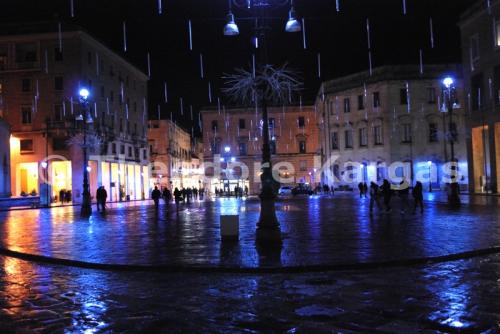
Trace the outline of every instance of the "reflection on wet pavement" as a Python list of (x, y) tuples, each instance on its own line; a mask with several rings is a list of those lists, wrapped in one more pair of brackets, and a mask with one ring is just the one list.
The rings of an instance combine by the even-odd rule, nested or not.
[(0, 326), (2, 333), (27, 332), (71, 332), (86, 333), (109, 332), (218, 332), (222, 333), (255, 332), (320, 333), (324, 332), (439, 333), (494, 333), (500, 329), (500, 255), (426, 266), (366, 271), (320, 273), (257, 275), (115, 273), (54, 266), (42, 266), (0, 256)]
[[(121, 264), (166, 264), (244, 266), (252, 267), (268, 265), (308, 265), (379, 261), (394, 259), (442, 255), (498, 245), (500, 229), (500, 209), (496, 206), (465, 206), (456, 212), (438, 204), (428, 204), (424, 215), (401, 214), (396, 210), (390, 214), (368, 213), (369, 200), (360, 200), (348, 195), (337, 195), (333, 198), (317, 196), (284, 199), (277, 202), (277, 212), (283, 234), (283, 246), (280, 253), (273, 257), (263, 256), (257, 250), (255, 244), (255, 226), (259, 213), (259, 202), (254, 200), (218, 199), (214, 201), (198, 202), (183, 206), (177, 213), (174, 206), (161, 206), (157, 216), (150, 204), (139, 203), (111, 205), (105, 215), (95, 213), (89, 220), (80, 219), (78, 207), (68, 207), (40, 210), (13, 211), (0, 213), (0, 245), (16, 251), (91, 262)], [(240, 240), (236, 243), (221, 242), (219, 231), (219, 215), (240, 213)]]

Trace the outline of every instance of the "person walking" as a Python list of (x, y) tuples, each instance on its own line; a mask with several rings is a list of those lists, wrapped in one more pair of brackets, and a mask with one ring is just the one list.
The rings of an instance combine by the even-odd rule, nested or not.
[(98, 187), (96, 191), (96, 200), (97, 212), (100, 212), (100, 207), (102, 194), (102, 190), (101, 187)]
[(106, 208), (107, 194), (107, 192), (104, 186), (101, 186), (101, 192), (100, 201), (102, 212), (105, 212)]
[(399, 185), (398, 193), (401, 200), (401, 208), (400, 210), (401, 214), (405, 214), (407, 208), (409, 208), (409, 185), (407, 181), (406, 180), (402, 180)]
[(363, 194), (365, 198), (367, 198), (368, 188), (367, 183), (365, 182), (363, 182)]
[(159, 204), (159, 200), (161, 196), (161, 192), (156, 185), (153, 191), (152, 190), (151, 198), (153, 199), (155, 207), (155, 210), (158, 210)]
[(176, 187), (174, 191), (174, 198), (176, 206), (176, 209), (178, 212), (179, 208), (179, 204), (181, 200), (182, 196), (182, 192)]
[(378, 184), (372, 181), (370, 185), (370, 213), (372, 213), (374, 204), (376, 204), (378, 209), (381, 210), (381, 207), (379, 198), (380, 194), (380, 190)]
[(420, 207), (420, 211), (422, 214), (424, 209), (423, 204), (423, 187), (421, 182), (417, 181), (413, 189), (412, 194), (412, 195), (414, 199), (414, 208), (413, 213), (414, 215), (416, 211), (418, 206)]
[(171, 200), (172, 196), (170, 190), (168, 188), (164, 188), (162, 195), (163, 200), (164, 200), (166, 205), (168, 205)]
[(364, 192), (363, 183), (361, 182), (358, 184), (359, 196), (361, 199), (363, 196), (363, 190)]
[(381, 189), (382, 197), (383, 195), (384, 204), (386, 211), (386, 212), (390, 212), (392, 210), (390, 204), (391, 199), (392, 195), (392, 191), (391, 186), (388, 180), (386, 179), (384, 179)]

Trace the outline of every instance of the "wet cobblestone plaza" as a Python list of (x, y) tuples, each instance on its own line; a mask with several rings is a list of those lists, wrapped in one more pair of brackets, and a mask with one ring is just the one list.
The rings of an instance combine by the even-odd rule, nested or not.
[[(398, 209), (390, 214), (368, 213), (368, 202), (349, 195), (338, 195), (334, 198), (321, 196), (278, 201), (278, 213), (283, 233), (283, 245), (279, 255), (257, 252), (254, 239), (255, 225), (259, 212), (257, 200), (221, 199), (182, 206), (178, 214), (172, 205), (168, 214), (162, 204), (157, 217), (149, 202), (111, 205), (105, 216), (95, 213), (90, 220), (80, 220), (78, 208), (68, 207), (45, 210), (19, 210), (0, 213), (2, 247), (21, 252), (97, 263), (229, 267), (235, 269), (232, 273), (218, 274), (210, 271), (195, 273), (113, 272), (31, 262), (0, 256), (0, 327), (3, 332), (192, 332), (338, 332), (425, 333), (486, 332), (493, 333), (500, 330), (500, 256), (496, 254), (434, 264), (340, 271), (308, 272), (308, 265), (350, 264), (438, 256), (498, 246), (500, 213), (497, 205), (464, 205), (458, 212), (436, 202), (427, 203), (424, 215), (400, 214)], [(219, 214), (240, 212), (240, 242), (227, 244), (221, 242), (219, 232)], [(284, 267), (307, 266), (299, 273), (238, 273), (237, 267)]]

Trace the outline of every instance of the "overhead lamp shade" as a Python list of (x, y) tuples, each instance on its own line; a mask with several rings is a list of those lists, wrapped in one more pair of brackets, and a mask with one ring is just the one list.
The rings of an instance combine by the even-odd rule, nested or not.
[(285, 31), (288, 32), (292, 33), (295, 32), (299, 32), (302, 30), (300, 22), (296, 19), (296, 16), (295, 11), (292, 7), (289, 12), (289, 18), (286, 24)]
[(230, 12), (227, 16), (227, 22), (224, 28), (223, 32), (225, 36), (234, 36), (239, 35), (239, 29), (236, 23), (235, 22), (234, 15), (231, 13)]

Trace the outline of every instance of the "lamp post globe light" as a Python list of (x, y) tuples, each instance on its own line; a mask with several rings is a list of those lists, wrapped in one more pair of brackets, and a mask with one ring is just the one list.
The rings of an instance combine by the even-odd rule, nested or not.
[[(267, 107), (269, 102), (266, 93), (266, 87), (257, 81), (254, 67), (254, 76), (253, 74), (255, 89), (259, 93), (256, 103), (260, 104), (262, 115), (262, 153), (261, 182), (260, 203), (261, 207), (259, 220), (257, 224), (256, 239), (257, 243), (272, 244), (281, 244), (281, 232), (275, 209), (275, 201), (279, 184), (273, 177), (272, 172), (268, 111)], [(227, 22), (224, 27), (223, 31), (225, 36), (235, 36), (239, 34), (239, 30), (235, 16), (232, 11), (233, 7), (249, 11), (255, 15), (255, 30), (254, 47), (260, 49), (256, 61), (260, 67), (264, 68), (269, 67), (268, 60), (268, 55), (267, 34), (270, 29), (268, 22), (269, 18), (267, 14), (270, 10), (283, 7), (289, 6), (288, 20), (286, 22), (284, 29), (287, 32), (298, 32), (302, 29), (301, 25), (297, 19), (293, 4), (293, 0), (228, 0), (228, 9)]]
[(450, 149), (452, 168), (451, 166), (452, 175), (450, 175), (451, 181), (449, 186), (448, 195), (448, 202), (449, 206), (454, 207), (460, 206), (459, 188), (458, 179), (458, 165), (455, 157), (454, 144), (456, 132), (453, 121), (453, 107), (454, 99), (456, 91), (454, 79), (450, 76), (446, 76), (442, 81), (443, 85), (443, 93), (447, 109), (448, 115), (448, 138), (450, 145)]
[(90, 93), (87, 88), (81, 88), (79, 92), (79, 98), (81, 109), (81, 114), (75, 119), (83, 121), (83, 144), (82, 148), (83, 154), (83, 192), (82, 196), (81, 217), (88, 217), (92, 214), (91, 199), (89, 180), (89, 173), (91, 169), (88, 165), (87, 138), (87, 124), (92, 123), (92, 119), (90, 114), (88, 110), (88, 100)]

